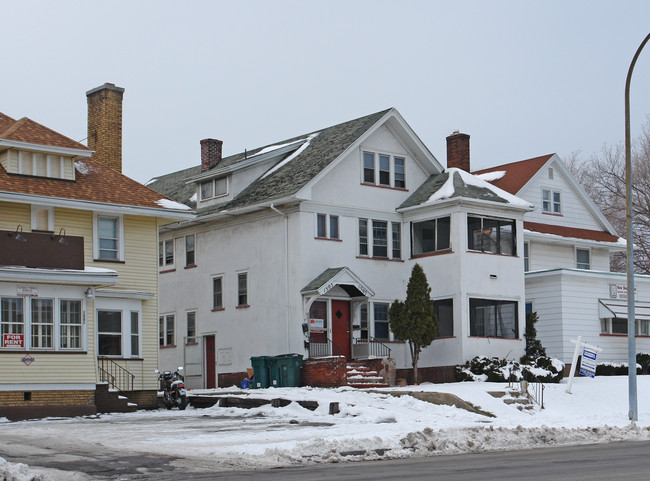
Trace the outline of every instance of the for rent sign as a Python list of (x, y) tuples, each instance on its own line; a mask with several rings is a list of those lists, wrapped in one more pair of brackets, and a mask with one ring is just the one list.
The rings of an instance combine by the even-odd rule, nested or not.
[(23, 334), (3, 334), (2, 339), (2, 347), (16, 347), (20, 348), (24, 347), (24, 338)]

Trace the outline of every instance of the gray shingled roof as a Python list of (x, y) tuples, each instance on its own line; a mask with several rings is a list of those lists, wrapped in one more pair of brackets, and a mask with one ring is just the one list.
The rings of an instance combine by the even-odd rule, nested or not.
[[(323, 129), (319, 131), (301, 135), (269, 145), (285, 144), (305, 138), (314, 133), (319, 133), (311, 141), (308, 147), (297, 156), (267, 177), (261, 177), (257, 179), (230, 201), (198, 210), (197, 215), (199, 216), (222, 210), (231, 210), (288, 197), (295, 194), (331, 163), (362, 135), (382, 118), (391, 109), (387, 109), (376, 113)], [(194, 184), (186, 185), (184, 180), (200, 172), (200, 166), (190, 168), (159, 177), (148, 184), (149, 187), (183, 204), (194, 206), (189, 200), (195, 193)], [(244, 152), (224, 158), (218, 165), (218, 169), (247, 159)], [(246, 153), (249, 158), (267, 146), (263, 146)]]
[(344, 267), (337, 267), (335, 268), (329, 268), (327, 269), (308, 284), (301, 290), (301, 293), (311, 292), (316, 291), (340, 272), (346, 268)]
[(440, 190), (448, 180), (450, 174), (453, 174), (453, 193), (445, 198), (465, 198), (504, 203), (509, 203), (508, 200), (500, 196), (493, 190), (487, 187), (482, 187), (466, 183), (459, 172), (452, 170), (451, 172), (447, 171), (431, 176), (408, 198), (400, 205), (398, 209), (416, 206), (425, 203), (432, 195)]

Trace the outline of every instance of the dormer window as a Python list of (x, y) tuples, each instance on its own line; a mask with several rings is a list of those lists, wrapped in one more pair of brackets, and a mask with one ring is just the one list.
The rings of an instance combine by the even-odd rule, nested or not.
[(228, 194), (228, 183), (226, 177), (215, 179), (211, 179), (200, 184), (200, 194), (201, 200), (207, 200), (213, 198), (224, 196)]
[(25, 175), (29, 175), (42, 177), (59, 178), (65, 178), (65, 159), (63, 156), (34, 152), (18, 151), (18, 173)]

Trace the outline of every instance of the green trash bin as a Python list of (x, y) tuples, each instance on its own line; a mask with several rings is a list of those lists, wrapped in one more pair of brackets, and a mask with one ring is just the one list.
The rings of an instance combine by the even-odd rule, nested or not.
[(281, 376), (281, 372), (278, 360), (278, 357), (270, 356), (267, 359), (267, 364), (269, 380), (269, 387), (282, 387)]
[(267, 363), (270, 358), (267, 356), (258, 356), (256, 357), (251, 357), (251, 362), (254, 372), (254, 379), (249, 383), (249, 387), (256, 388), (269, 388), (269, 376), (268, 367)]
[(303, 363), (303, 356), (299, 354), (283, 354), (275, 357), (278, 365), (280, 384), (281, 387), (299, 387), (301, 384), (301, 370)]

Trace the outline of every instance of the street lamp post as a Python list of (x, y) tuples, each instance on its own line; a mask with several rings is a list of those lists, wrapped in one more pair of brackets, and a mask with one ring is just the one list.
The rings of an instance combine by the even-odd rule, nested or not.
[(632, 173), (630, 127), (629, 89), (633, 70), (638, 57), (645, 45), (650, 39), (650, 34), (647, 35), (635, 53), (627, 74), (625, 89), (625, 146), (626, 168), (626, 223), (627, 257), (627, 288), (628, 310), (628, 380), (629, 402), (629, 419), (634, 422), (638, 420), (637, 399), (636, 356), (635, 297), (634, 276), (632, 219), (633, 215), (632, 198)]

